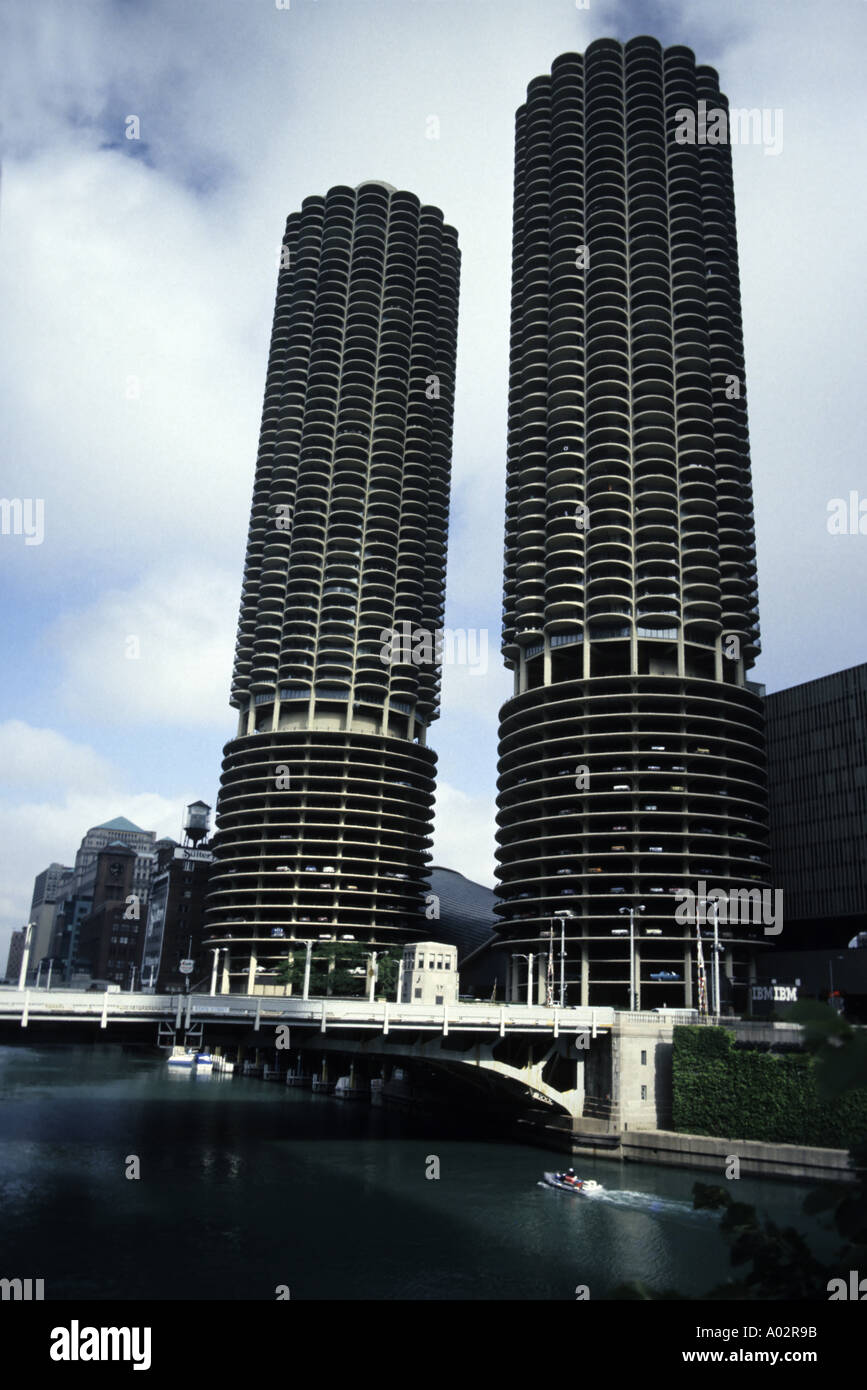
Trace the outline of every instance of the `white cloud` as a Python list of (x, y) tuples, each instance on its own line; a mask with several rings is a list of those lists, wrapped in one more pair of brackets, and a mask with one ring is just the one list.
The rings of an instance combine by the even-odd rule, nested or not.
[(4, 785), (46, 791), (73, 786), (88, 787), (96, 795), (103, 789), (110, 790), (117, 784), (117, 769), (107, 760), (90, 748), (77, 743), (51, 729), (33, 727), (20, 720), (9, 720), (0, 725), (0, 765), (3, 769)]
[(237, 578), (215, 569), (201, 568), (149, 574), (127, 591), (110, 590), (88, 607), (68, 614), (55, 625), (48, 641), (62, 669), (57, 691), (68, 711), (108, 724), (171, 724), (178, 727), (214, 726), (228, 732), (233, 722), (228, 700), (239, 590)]
[(471, 796), (459, 789), (441, 781), (437, 785), (433, 860), (434, 864), (455, 870), (472, 880), (490, 887), (494, 885), (495, 858), (494, 854), (495, 806), (492, 798)]
[[(5, 295), (17, 332), (6, 336), (0, 362), (16, 384), (6, 420), (10, 441), (4, 484), (10, 495), (45, 499), (45, 540), (40, 548), (10, 553), (37, 583), (93, 565), (96, 546), (100, 574), (125, 575), (183, 554), (232, 557), (240, 573), (252, 483), (256, 434), (270, 306), (259, 301), (255, 271), (262, 250), (234, 244), (224, 223), (213, 224), (204, 207), (165, 177), (114, 151), (96, 152), (71, 139), (25, 163), (8, 160), (4, 169)], [(251, 352), (249, 313), (260, 326), (260, 341)], [(217, 292), (228, 279), (233, 293)]]
[(169, 797), (156, 793), (130, 790), (128, 770), (116, 767), (85, 744), (79, 744), (53, 731), (14, 720), (0, 725), (0, 758), (12, 789), (0, 801), (0, 973), (5, 972), (9, 932), (26, 921), (35, 876), (53, 861), (71, 864), (85, 830), (121, 815), (159, 836), (178, 836), (187, 795)]
[[(484, 646), (478, 644), (469, 654), (474, 657), (474, 665), (450, 663), (443, 666), (441, 703), (444, 718), (473, 716), (487, 723), (496, 723), (499, 708), (512, 695), (513, 675), (502, 668), (499, 650), (499, 630), (489, 633), (487, 639), (487, 670), (484, 664)], [(480, 644), (480, 634), (475, 640)]]

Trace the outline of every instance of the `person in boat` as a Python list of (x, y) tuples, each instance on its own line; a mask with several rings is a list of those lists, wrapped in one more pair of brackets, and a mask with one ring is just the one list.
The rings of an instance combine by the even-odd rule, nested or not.
[(578, 1181), (574, 1168), (569, 1168), (562, 1176), (564, 1181), (572, 1185), (576, 1185)]

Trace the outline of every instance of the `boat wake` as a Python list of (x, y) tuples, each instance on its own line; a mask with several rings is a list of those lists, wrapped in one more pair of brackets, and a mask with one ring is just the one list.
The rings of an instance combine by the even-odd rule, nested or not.
[[(719, 1219), (720, 1213), (708, 1210), (696, 1210), (689, 1201), (660, 1197), (651, 1193), (636, 1191), (606, 1188), (593, 1194), (593, 1206), (611, 1206), (621, 1210), (689, 1221), (700, 1220), (711, 1221)], [(538, 1181), (538, 1186), (552, 1190), (544, 1181)]]
[(693, 1219), (716, 1219), (720, 1214), (709, 1210), (696, 1210), (690, 1201), (660, 1197), (651, 1193), (617, 1189), (607, 1191), (604, 1195), (612, 1205), (625, 1209)]

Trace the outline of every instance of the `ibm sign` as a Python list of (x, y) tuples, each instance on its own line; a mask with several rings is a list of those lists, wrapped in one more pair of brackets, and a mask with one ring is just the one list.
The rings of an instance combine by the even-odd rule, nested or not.
[(796, 1002), (798, 998), (798, 986), (771, 985), (769, 986), (752, 986), (752, 1002)]

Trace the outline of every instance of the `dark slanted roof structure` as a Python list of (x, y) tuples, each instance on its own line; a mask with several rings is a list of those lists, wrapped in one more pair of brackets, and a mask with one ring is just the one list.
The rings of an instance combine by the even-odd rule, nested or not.
[(459, 965), (468, 956), (487, 943), (495, 933), (497, 923), (494, 914), (496, 899), (494, 890), (468, 879), (457, 871), (434, 865), (430, 872), (430, 890), (439, 900), (440, 917), (434, 937), (457, 947)]

